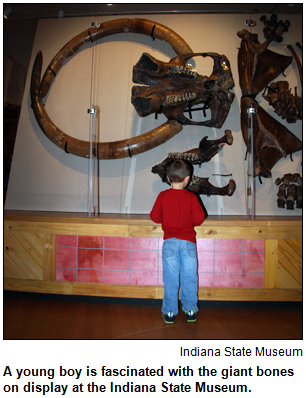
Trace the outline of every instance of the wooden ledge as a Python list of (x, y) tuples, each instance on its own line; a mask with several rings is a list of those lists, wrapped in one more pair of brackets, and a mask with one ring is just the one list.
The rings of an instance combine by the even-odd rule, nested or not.
[[(87, 213), (57, 212), (46, 212), (5, 210), (4, 215), (4, 221), (50, 222), (97, 224), (104, 224), (123, 225), (127, 224), (152, 226), (156, 225), (150, 218), (149, 214), (120, 214), (104, 213), (100, 214), (96, 217), (88, 217)], [(244, 215), (226, 216), (221, 216), (213, 215), (206, 218), (202, 226), (246, 226), (283, 226), (302, 227), (302, 217), (294, 216), (258, 216), (253, 220), (248, 220)]]
[[(131, 214), (101, 214), (97, 217), (89, 217), (83, 213), (35, 212), (13, 211), (5, 211), (4, 218), (4, 232), (24, 232), (48, 234), (110, 236), (133, 237), (146, 237), (163, 238), (163, 232), (160, 224), (156, 224), (150, 219), (149, 215)], [(202, 225), (195, 228), (197, 233), (197, 238), (204, 239), (302, 239), (302, 219), (299, 217), (257, 217), (253, 220), (248, 220), (241, 216), (208, 216)]]

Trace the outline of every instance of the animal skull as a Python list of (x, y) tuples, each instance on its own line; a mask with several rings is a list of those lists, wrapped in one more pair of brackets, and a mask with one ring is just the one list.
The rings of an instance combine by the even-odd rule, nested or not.
[[(140, 59), (133, 69), (133, 83), (144, 84), (146, 86), (133, 86), (132, 91), (132, 102), (139, 116), (144, 117), (154, 113), (162, 113), (170, 120), (175, 120), (184, 125), (196, 125), (221, 128), (227, 116), (234, 98), (234, 94), (230, 92), (234, 85), (229, 61), (225, 55), (220, 55), (216, 53), (191, 53), (183, 54), (171, 59), (168, 63), (160, 61), (147, 53), (143, 53)], [(211, 57), (214, 61), (214, 65), (212, 73), (209, 77), (200, 75), (187, 65), (187, 61), (196, 56)], [(205, 109), (211, 108), (211, 119), (198, 122), (189, 120), (193, 117), (191, 117), (192, 108), (203, 103), (203, 108), (200, 109), (206, 117)], [(183, 112), (189, 112), (190, 119), (185, 116)]]

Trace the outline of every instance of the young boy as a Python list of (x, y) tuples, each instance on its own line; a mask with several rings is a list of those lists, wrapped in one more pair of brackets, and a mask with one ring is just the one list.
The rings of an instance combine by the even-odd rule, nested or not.
[(163, 271), (164, 293), (162, 311), (165, 323), (169, 324), (173, 323), (178, 312), (178, 295), (179, 287), (181, 287), (180, 296), (183, 310), (185, 313), (188, 322), (195, 322), (198, 314), (198, 283), (196, 242), (194, 226), (201, 225), (205, 217), (204, 212), (196, 195), (184, 189), (188, 184), (192, 174), (193, 168), (192, 164), (186, 160), (175, 160), (167, 167), (167, 177), (171, 184), (171, 189), (161, 192), (158, 196), (150, 214), (151, 219), (156, 223), (161, 223), (164, 234), (164, 241), (162, 251)]

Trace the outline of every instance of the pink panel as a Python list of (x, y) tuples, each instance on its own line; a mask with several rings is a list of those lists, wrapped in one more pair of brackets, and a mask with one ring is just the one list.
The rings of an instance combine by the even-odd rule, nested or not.
[(56, 267), (61, 268), (63, 267), (68, 268), (76, 268), (76, 249), (72, 248), (57, 246), (56, 249)]
[(132, 238), (132, 250), (158, 250), (158, 238)]
[(243, 241), (243, 251), (264, 251), (265, 249), (265, 240), (263, 239), (246, 239), (244, 240)]
[(129, 250), (130, 248), (130, 242), (131, 238), (127, 237), (111, 237), (107, 236), (105, 237), (104, 238), (104, 248), (115, 249), (125, 249)]
[(91, 268), (102, 269), (103, 267), (103, 250), (101, 249), (79, 249), (78, 252), (78, 268)]
[(132, 272), (131, 275), (131, 284), (134, 285), (156, 285), (157, 283), (157, 272)]
[(103, 248), (103, 236), (79, 236), (78, 239), (78, 247), (83, 248)]
[(76, 269), (69, 269), (57, 268), (56, 271), (56, 281), (68, 281), (72, 282), (76, 281)]
[(243, 281), (242, 286), (246, 288), (264, 288), (264, 273), (256, 273), (250, 274), (252, 273), (248, 274), (243, 274)]
[(130, 251), (128, 250), (104, 250), (104, 269), (130, 270)]
[(243, 256), (243, 273), (260, 272), (264, 272), (265, 264), (264, 254), (263, 252), (259, 252), (257, 253), (244, 253)]
[(163, 276), (162, 272), (159, 272), (158, 275), (158, 284), (159, 286), (163, 286)]
[(131, 254), (131, 269), (134, 270), (157, 271), (157, 251), (132, 251)]
[(241, 274), (215, 274), (214, 279), (214, 286), (217, 287), (241, 287)]
[(214, 239), (197, 239), (197, 251), (214, 251)]
[(163, 244), (164, 240), (163, 238), (158, 238), (158, 248), (161, 252)]
[(236, 272), (241, 273), (242, 261), (242, 253), (224, 253), (216, 252), (215, 255), (215, 272), (227, 273), (232, 272)]
[(128, 271), (106, 271), (105, 269), (104, 274), (104, 283), (107, 284), (118, 284), (129, 285), (130, 283), (130, 272)]
[(101, 270), (78, 270), (78, 281), (81, 282), (99, 283), (103, 283), (103, 271)]
[(162, 252), (159, 252), (158, 257), (158, 268), (159, 272), (162, 272), (163, 268), (162, 261)]
[(220, 251), (224, 252), (231, 251), (242, 251), (242, 239), (215, 239), (215, 251)]
[(198, 252), (198, 272), (213, 272), (214, 262), (214, 252)]
[(60, 245), (64, 246), (75, 247), (77, 246), (77, 236), (73, 235), (57, 235), (56, 238), (56, 245)]
[(199, 273), (199, 286), (202, 287), (213, 287), (213, 273)]

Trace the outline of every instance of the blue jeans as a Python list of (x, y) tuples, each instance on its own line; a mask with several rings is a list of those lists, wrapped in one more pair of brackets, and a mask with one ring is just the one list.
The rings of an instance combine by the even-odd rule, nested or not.
[(197, 270), (198, 264), (197, 259), (196, 244), (192, 242), (184, 240), (180, 240), (175, 238), (164, 240), (162, 251), (163, 271), (164, 293), (162, 309), (162, 313), (165, 314), (171, 311), (175, 314), (178, 314), (178, 296), (179, 288), (181, 285), (180, 297), (183, 311), (185, 312), (191, 310), (198, 311), (198, 275)]

